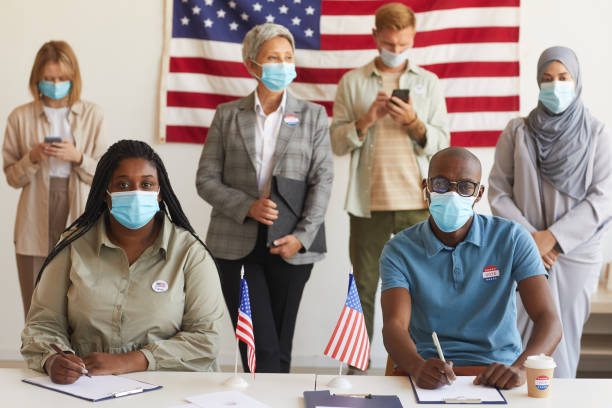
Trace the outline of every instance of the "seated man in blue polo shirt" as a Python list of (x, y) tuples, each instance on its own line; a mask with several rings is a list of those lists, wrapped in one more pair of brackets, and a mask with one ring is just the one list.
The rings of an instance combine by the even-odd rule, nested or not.
[[(382, 281), (383, 340), (388, 352), (400, 371), (410, 375), (421, 388), (435, 388), (455, 379), (454, 371), (459, 375), (477, 375), (473, 383), (508, 389), (525, 383), (524, 362), (528, 355), (553, 352), (561, 337), (561, 327), (546, 279), (546, 272), (533, 239), (519, 224), (497, 217), (474, 214), (473, 207), (483, 196), (484, 186), (480, 185), (481, 165), (477, 157), (464, 148), (452, 147), (438, 152), (430, 162), (428, 179), (422, 181), (431, 216), (428, 220), (402, 231), (387, 243), (380, 259), (380, 270)], [(515, 296), (517, 287), (525, 307), (535, 324), (532, 335), (524, 351), (517, 331)], [(438, 336), (447, 364), (440, 360), (432, 338), (434, 330)]]

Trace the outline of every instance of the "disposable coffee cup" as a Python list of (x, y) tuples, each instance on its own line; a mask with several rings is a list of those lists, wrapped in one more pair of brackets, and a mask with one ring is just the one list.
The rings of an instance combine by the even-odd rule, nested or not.
[(541, 398), (545, 398), (549, 396), (552, 383), (554, 369), (556, 365), (552, 357), (541, 354), (539, 355), (529, 356), (524, 364), (526, 370), (528, 394), (530, 397)]

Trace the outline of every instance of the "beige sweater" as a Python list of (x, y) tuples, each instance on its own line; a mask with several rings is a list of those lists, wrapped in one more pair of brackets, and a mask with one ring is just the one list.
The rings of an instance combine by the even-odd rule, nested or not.
[[(46, 116), (42, 104), (38, 102), (32, 102), (16, 108), (8, 117), (3, 147), (3, 168), (9, 185), (22, 190), (19, 200), (17, 211), (14, 234), (16, 253), (31, 256), (46, 256), (49, 248), (48, 235), (49, 213), (49, 161), (45, 160), (35, 164), (30, 161), (29, 152), (36, 145), (44, 141), (44, 137), (50, 136), (50, 123)], [(81, 165), (73, 165), (69, 180), (69, 210), (68, 223), (72, 223), (76, 218), (82, 214), (98, 160), (105, 151), (107, 147), (103, 139), (103, 113), (100, 107), (90, 102), (79, 101), (71, 107), (68, 117), (76, 148), (84, 154)]]

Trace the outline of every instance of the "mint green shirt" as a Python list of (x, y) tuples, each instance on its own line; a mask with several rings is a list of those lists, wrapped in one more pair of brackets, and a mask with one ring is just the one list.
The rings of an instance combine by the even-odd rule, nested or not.
[(63, 351), (70, 351), (80, 357), (96, 352), (116, 354), (140, 350), (148, 360), (148, 370), (215, 371), (220, 339), (219, 329), (225, 314), (225, 307), (218, 274), (213, 258), (189, 232), (173, 224), (165, 214), (157, 213), (163, 223), (156, 241), (130, 265), (124, 251), (109, 240), (103, 215), (90, 230), (59, 253), (47, 266), (33, 294), (32, 303), (22, 335), (21, 352), (29, 367), (42, 372), (46, 360), (55, 353), (49, 344), (55, 342)]
[[(375, 138), (375, 124), (369, 128), (362, 141), (357, 135), (355, 124), (362, 115), (366, 113), (376, 98), (377, 93), (382, 90), (382, 78), (373, 60), (364, 66), (346, 73), (339, 83), (333, 107), (333, 120), (330, 128), (332, 149), (337, 156), (351, 153), (350, 173), (345, 205), (346, 211), (355, 216), (370, 218), (371, 214), (370, 198), (371, 174), (374, 154)], [(439, 81), (436, 75), (408, 61), (406, 69), (399, 79), (400, 89), (410, 89), (410, 95), (416, 114), (426, 127), (426, 142), (423, 147), (414, 141), (413, 144), (416, 160), (422, 177), (426, 177), (431, 156), (440, 150), (449, 146), (450, 136), (445, 100)]]

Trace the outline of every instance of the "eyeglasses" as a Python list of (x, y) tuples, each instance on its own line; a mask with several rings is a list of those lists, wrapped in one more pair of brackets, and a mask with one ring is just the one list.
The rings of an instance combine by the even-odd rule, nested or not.
[(473, 181), (463, 180), (456, 182), (450, 182), (447, 178), (443, 177), (434, 177), (429, 179), (430, 191), (442, 194), (448, 192), (453, 184), (456, 185), (456, 191), (460, 196), (467, 197), (473, 196), (477, 190), (479, 183), (471, 182)]

